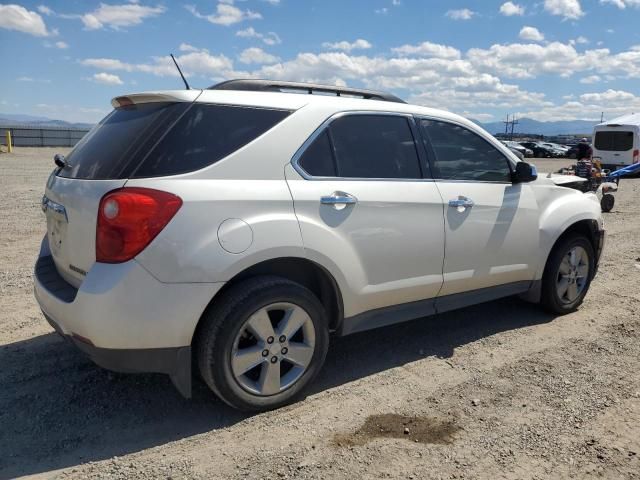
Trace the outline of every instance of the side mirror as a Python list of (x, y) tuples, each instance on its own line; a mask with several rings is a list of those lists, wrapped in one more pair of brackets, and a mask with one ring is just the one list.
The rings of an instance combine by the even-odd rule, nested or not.
[(513, 183), (524, 183), (533, 181), (537, 179), (537, 170), (535, 166), (526, 162), (521, 161), (516, 164), (515, 171), (512, 176), (513, 180)]
[(66, 163), (64, 155), (58, 153), (54, 155), (54, 162), (58, 167), (63, 168), (66, 166)]

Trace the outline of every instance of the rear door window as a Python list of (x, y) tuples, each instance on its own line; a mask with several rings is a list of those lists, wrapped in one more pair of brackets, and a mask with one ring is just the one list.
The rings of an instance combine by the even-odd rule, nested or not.
[(420, 163), (410, 125), (406, 117), (393, 115), (360, 114), (356, 115), (348, 115), (335, 119), (307, 148), (298, 162), (299, 166), (310, 175), (322, 177), (362, 178), (375, 179), (417, 179), (422, 178)]
[(602, 131), (596, 132), (595, 139), (595, 148), (599, 150), (608, 151), (626, 151), (632, 149), (634, 134), (630, 131)]
[(195, 103), (162, 139), (133, 174), (134, 178), (172, 175), (194, 171), (215, 163), (249, 143), (273, 127), (289, 115), (290, 111), (272, 109)]

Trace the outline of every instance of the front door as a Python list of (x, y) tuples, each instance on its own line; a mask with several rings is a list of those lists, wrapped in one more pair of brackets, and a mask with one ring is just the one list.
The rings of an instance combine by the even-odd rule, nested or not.
[(523, 290), (535, 276), (539, 250), (538, 208), (530, 184), (512, 184), (511, 173), (513, 165), (502, 152), (477, 133), (461, 125), (430, 119), (421, 119), (419, 123), (430, 157), (433, 174), (444, 202), (445, 214), (445, 258), (443, 270), (443, 284), (440, 297), (466, 292), (481, 293), (490, 288)]

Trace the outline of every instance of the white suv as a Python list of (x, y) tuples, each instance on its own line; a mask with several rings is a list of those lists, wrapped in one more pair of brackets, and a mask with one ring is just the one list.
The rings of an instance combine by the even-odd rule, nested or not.
[(142, 93), (113, 99), (114, 110), (82, 139), (66, 159), (56, 155), (57, 167), (48, 179), (42, 205), (48, 225), (35, 270), (35, 295), (49, 323), (104, 368), (132, 372), (166, 372), (183, 395), (190, 396), (192, 358), (206, 384), (224, 401), (243, 410), (261, 410), (282, 406), (297, 394), (318, 374), (327, 353), (330, 335), (346, 335), (519, 293), (560, 315), (579, 307), (596, 272), (604, 237), (600, 206), (595, 195), (556, 185), (553, 178), (538, 177), (533, 166), (517, 160), (510, 150), (472, 122), (451, 113), (407, 104), (390, 94), (318, 85), (235, 79), (207, 89)]

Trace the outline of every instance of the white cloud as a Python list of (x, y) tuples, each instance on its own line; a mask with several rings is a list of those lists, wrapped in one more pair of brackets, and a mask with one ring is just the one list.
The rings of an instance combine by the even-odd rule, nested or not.
[(181, 43), (179, 47), (179, 50), (185, 52), (191, 52), (200, 50), (198, 48), (186, 43)]
[(597, 83), (601, 81), (601, 77), (597, 75), (589, 75), (591, 76), (584, 77), (579, 80), (581, 84), (592, 84)]
[(572, 39), (568, 42), (572, 45), (581, 44), (587, 44), (590, 42), (589, 41), (586, 37), (582, 36), (580, 36), (575, 39)]
[(37, 10), (41, 13), (49, 16), (53, 14), (54, 13), (53, 10), (48, 7), (44, 5), (41, 5), (37, 7)]
[(563, 19), (577, 19), (583, 16), (584, 14), (579, 0), (544, 0), (544, 9), (552, 15), (565, 17)]
[(539, 42), (544, 40), (544, 36), (537, 28), (529, 26), (524, 26), (519, 33), (519, 38), (529, 41), (534, 41)]
[(524, 15), (525, 11), (525, 7), (514, 3), (509, 0), (501, 5), (499, 11), (502, 15), (507, 16), (520, 16)]
[(249, 10), (242, 10), (234, 5), (233, 4), (233, 0), (227, 0), (224, 2), (220, 1), (216, 7), (216, 13), (207, 15), (202, 14), (192, 5), (184, 6), (188, 11), (198, 18), (208, 20), (210, 23), (227, 26), (245, 21), (246, 20), (260, 19), (263, 17), (260, 13)]
[[(208, 77), (223, 77), (233, 71), (233, 63), (230, 59), (223, 55), (212, 55), (206, 50), (202, 49), (197, 51), (191, 51), (182, 55), (177, 56), (176, 59), (181, 67), (185, 76), (198, 75), (202, 75)], [(79, 61), (82, 65), (91, 67), (102, 70), (151, 73), (150, 74), (163, 77), (165, 76), (178, 77), (179, 75), (170, 56), (163, 56), (161, 57), (152, 57), (153, 62), (135, 64), (123, 62), (117, 59), (107, 58), (90, 58)]]
[(236, 32), (236, 36), (247, 38), (255, 38), (261, 40), (265, 44), (270, 46), (280, 44), (281, 40), (277, 33), (273, 32), (269, 32), (265, 34), (258, 32), (252, 27), (247, 28)]
[(166, 8), (160, 5), (156, 6), (147, 6), (136, 3), (132, 3), (119, 5), (112, 5), (101, 3), (99, 7), (93, 11), (82, 15), (72, 15), (62, 14), (61, 17), (66, 18), (80, 18), (87, 30), (94, 30), (109, 27), (115, 30), (125, 27), (135, 26), (140, 24), (147, 18), (157, 16), (165, 12)]
[(349, 52), (353, 50), (368, 49), (372, 48), (372, 44), (366, 40), (362, 39), (358, 39), (353, 42), (344, 41), (336, 42), (324, 42), (322, 45), (324, 48), (332, 50), (339, 50)]
[(109, 85), (122, 85), (123, 83), (119, 76), (114, 74), (110, 74), (105, 72), (100, 72), (102, 73), (97, 73), (92, 76), (94, 82)]
[(65, 42), (63, 41), (58, 41), (54, 44), (56, 48), (61, 49), (66, 49), (70, 46)]
[(389, 9), (386, 7), (385, 7), (378, 9), (374, 10), (374, 11), (376, 14), (385, 15), (389, 12)]
[(281, 1), (282, 0), (262, 0), (265, 1), (265, 2), (275, 6), (276, 5), (280, 5)]
[(43, 19), (38, 13), (28, 10), (22, 6), (13, 4), (3, 5), (0, 4), (0, 28), (17, 31), (40, 37), (44, 37), (52, 35), (47, 29)]
[(429, 42), (425, 42), (415, 45), (406, 44), (399, 47), (391, 48), (392, 52), (405, 56), (410, 56), (431, 57), (440, 58), (457, 59), (461, 57), (461, 54), (459, 50), (453, 47)]
[(467, 8), (463, 8), (465, 9), (448, 10), (445, 15), (450, 18), (454, 20), (470, 20), (476, 13)]
[(611, 4), (619, 8), (620, 9), (624, 9), (628, 7), (636, 7), (636, 8), (640, 7), (640, 0), (600, 0), (601, 5), (602, 4)]
[(253, 47), (244, 50), (238, 57), (239, 61), (246, 64), (271, 64), (276, 62), (280, 60), (277, 56), (272, 55), (266, 52), (260, 48)]

